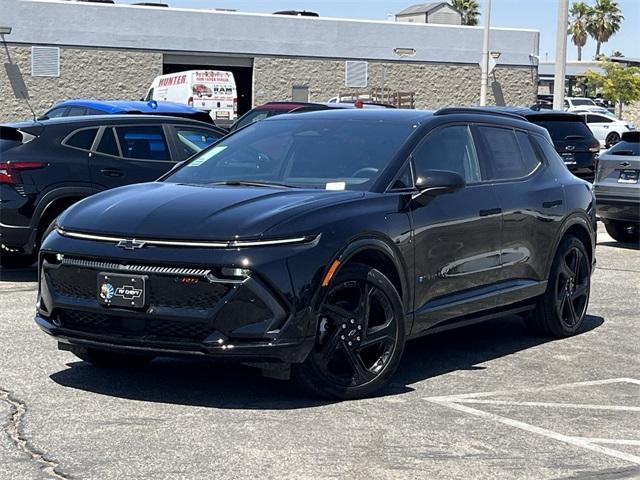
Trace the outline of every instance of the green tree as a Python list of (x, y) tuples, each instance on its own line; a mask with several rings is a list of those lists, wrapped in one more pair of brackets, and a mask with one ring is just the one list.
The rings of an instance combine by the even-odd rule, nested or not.
[(612, 0), (596, 0), (595, 4), (588, 15), (587, 28), (588, 33), (596, 40), (597, 44), (595, 56), (598, 57), (600, 54), (601, 44), (607, 42), (620, 29), (622, 21), (624, 18), (616, 1)]
[(478, 25), (478, 21), (480, 16), (479, 3), (475, 0), (453, 0), (451, 5), (461, 11), (462, 15), (462, 24), (472, 26)]
[(587, 26), (591, 12), (591, 9), (585, 2), (579, 1), (572, 4), (570, 11), (571, 16), (569, 20), (568, 35), (571, 35), (572, 42), (577, 48), (577, 60), (582, 61), (582, 49), (587, 42), (588, 36)]
[(606, 73), (602, 74), (592, 71), (588, 71), (585, 75), (589, 84), (598, 88), (605, 98), (616, 101), (618, 105), (618, 117), (621, 118), (623, 104), (640, 100), (640, 67), (628, 66), (606, 60), (601, 63), (601, 67)]

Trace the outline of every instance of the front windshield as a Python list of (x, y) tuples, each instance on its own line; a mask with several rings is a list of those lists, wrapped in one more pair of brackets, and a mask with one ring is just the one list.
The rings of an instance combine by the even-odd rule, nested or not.
[(414, 130), (415, 125), (395, 121), (315, 118), (305, 118), (301, 115), (293, 119), (276, 119), (260, 122), (238, 132), (197, 155), (186, 165), (167, 178), (168, 182), (195, 184), (211, 184), (229, 182), (277, 183), (301, 187), (340, 190), (364, 190), (368, 189)]

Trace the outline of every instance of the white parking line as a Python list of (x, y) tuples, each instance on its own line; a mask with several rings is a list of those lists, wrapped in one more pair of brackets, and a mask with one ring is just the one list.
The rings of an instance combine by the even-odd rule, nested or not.
[(465, 404), (485, 404), (519, 406), (517, 407), (530, 406), (549, 408), (573, 408), (597, 410), (626, 411), (639, 412), (640, 407), (628, 406), (602, 405), (564, 403), (493, 400), (485, 398), (491, 396), (559, 390), (560, 389), (606, 385), (620, 383), (629, 383), (640, 385), (640, 380), (629, 378), (614, 378), (610, 379), (570, 383), (544, 387), (537, 387), (526, 389), (471, 393), (446, 396), (424, 398), (424, 400), (465, 413), (499, 422), (503, 424), (606, 455), (632, 463), (640, 465), (640, 456), (631, 454), (600, 445), (601, 444), (640, 446), (640, 440), (626, 439), (592, 438), (566, 435), (517, 420), (471, 407)]
[(541, 402), (509, 401), (466, 398), (455, 400), (456, 403), (490, 404), (497, 405), (529, 406), (542, 407), (567, 408), (575, 408), (593, 410), (631, 411), (636, 412), (640, 412), (640, 407), (626, 406), (602, 405), (563, 403)]

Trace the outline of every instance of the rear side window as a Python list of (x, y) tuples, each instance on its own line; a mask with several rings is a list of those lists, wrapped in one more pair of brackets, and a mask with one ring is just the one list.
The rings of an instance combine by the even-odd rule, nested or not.
[(540, 165), (541, 161), (533, 147), (530, 136), (526, 132), (518, 131), (517, 130), (516, 135), (521, 152), (524, 169), (527, 171), (526, 175), (530, 174)]
[(71, 136), (65, 143), (69, 146), (84, 150), (90, 150), (95, 138), (98, 128), (92, 128), (78, 131)]
[(190, 128), (176, 127), (175, 130), (180, 152), (181, 159), (185, 159), (209, 146), (219, 139), (221, 136), (206, 130)]
[(67, 112), (67, 107), (58, 107), (52, 109), (44, 115), (48, 118), (56, 118), (65, 116), (66, 110)]
[(108, 155), (116, 156), (120, 156), (120, 154), (113, 130), (112, 128), (105, 128), (97, 149), (98, 152)]
[(489, 179), (494, 180), (514, 179), (524, 177), (531, 173), (537, 166), (538, 162), (528, 140), (528, 135), (524, 133), (520, 134), (524, 137), (520, 140), (512, 129), (495, 127), (479, 126), (478, 130), (483, 142), (485, 149), (489, 156), (486, 160)]
[(128, 126), (126, 127), (117, 127), (116, 129), (123, 156), (129, 158), (145, 160), (157, 160), (170, 161), (170, 156), (162, 126)]
[(564, 163), (563, 159), (560, 156), (555, 149), (554, 146), (549, 143), (549, 141), (534, 134), (531, 138), (535, 144), (544, 155), (546, 159), (550, 162), (554, 160)]
[(70, 107), (66, 115), (64, 116), (84, 116), (86, 113), (86, 108), (84, 107)]
[(86, 108), (85, 116), (86, 115), (103, 115), (106, 113), (104, 112), (96, 109), (90, 108)]
[(533, 119), (532, 122), (548, 130), (551, 137), (554, 142), (559, 141), (575, 139), (592, 138), (592, 134), (585, 123), (577, 120), (537, 120)]

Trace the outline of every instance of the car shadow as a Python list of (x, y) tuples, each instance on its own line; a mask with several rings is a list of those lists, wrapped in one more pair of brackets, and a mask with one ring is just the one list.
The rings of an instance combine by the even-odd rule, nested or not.
[[(292, 382), (263, 378), (257, 369), (224, 362), (183, 359), (157, 359), (144, 368), (124, 370), (99, 369), (81, 361), (67, 363), (67, 368), (51, 375), (52, 380), (62, 386), (114, 397), (152, 402), (229, 409), (285, 410), (306, 408), (324, 405), (334, 402), (312, 397), (301, 392)], [(482, 370), (491, 367), (480, 364), (545, 343), (551, 339), (531, 336), (519, 318), (511, 316), (419, 339), (408, 343), (400, 367), (388, 385), (375, 396), (391, 396), (413, 391), (411, 384), (459, 370)], [(603, 318), (589, 315), (585, 318), (580, 334), (597, 328), (604, 322)]]
[(640, 244), (634, 243), (626, 243), (614, 241), (602, 241), (604, 242), (599, 242), (598, 241), (597, 246), (605, 246), (617, 248), (636, 250), (640, 250)]
[(0, 281), (15, 282), (36, 282), (38, 273), (37, 265), (35, 264), (29, 267), (16, 269), (9, 269), (0, 267)]

